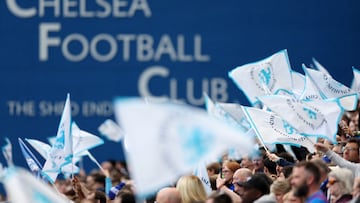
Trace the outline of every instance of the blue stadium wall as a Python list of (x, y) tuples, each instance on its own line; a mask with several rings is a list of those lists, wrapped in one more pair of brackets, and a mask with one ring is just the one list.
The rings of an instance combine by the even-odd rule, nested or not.
[[(0, 4), (0, 137), (9, 137), (13, 144), (14, 160), (16, 165), (25, 166), (25, 161), (21, 154), (17, 141), (17, 137), (39, 139), (43, 141), (56, 134), (66, 94), (70, 92), (73, 111), (73, 119), (81, 128), (99, 136), (98, 126), (108, 118), (114, 119), (112, 104), (113, 99), (119, 96), (135, 96), (177, 99), (193, 105), (203, 107), (202, 92), (207, 92), (213, 100), (225, 102), (237, 102), (248, 106), (248, 101), (227, 76), (228, 71), (238, 66), (259, 60), (283, 49), (287, 49), (292, 69), (302, 72), (301, 64), (311, 64), (313, 56), (327, 68), (334, 78), (349, 86), (352, 79), (352, 66), (360, 68), (360, 1), (356, 0), (337, 1), (333, 0), (274, 1), (262, 0), (249, 1), (231, 0), (224, 1), (202, 0), (191, 1), (133, 0), (38, 0), (30, 1), (2, 0)], [(105, 144), (90, 151), (100, 162), (109, 159), (124, 160), (124, 155), (120, 143), (111, 142), (106, 140)], [(87, 170), (97, 167), (88, 162)], [(6, 163), (1, 155), (0, 162)]]

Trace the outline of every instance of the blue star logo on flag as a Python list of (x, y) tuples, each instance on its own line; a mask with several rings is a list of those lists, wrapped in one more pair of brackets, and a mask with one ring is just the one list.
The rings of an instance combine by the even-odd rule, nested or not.
[(197, 157), (201, 157), (208, 153), (209, 149), (214, 141), (214, 135), (210, 132), (203, 129), (199, 127), (197, 127), (190, 129), (180, 128), (179, 132), (183, 137), (182, 143), (181, 143), (183, 148), (184, 148), (187, 153), (187, 161), (190, 163), (194, 163), (197, 161)]

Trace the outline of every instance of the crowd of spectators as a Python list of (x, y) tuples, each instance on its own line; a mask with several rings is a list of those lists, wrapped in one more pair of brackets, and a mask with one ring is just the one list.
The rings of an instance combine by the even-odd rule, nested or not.
[[(352, 112), (346, 112), (338, 125), (337, 143), (331, 143), (325, 139), (319, 139), (314, 145), (317, 151), (310, 154), (306, 148), (292, 146), (290, 151), (285, 150), (284, 145), (278, 144), (270, 151), (262, 146), (256, 155), (243, 155), (240, 160), (229, 160), (226, 155), (219, 161), (207, 164), (207, 170), (211, 185), (212, 193), (207, 193), (199, 177), (191, 174), (183, 175), (173, 184), (160, 189), (157, 193), (141, 201), (148, 203), (251, 203), (276, 202), (280, 203), (327, 202), (331, 203), (360, 202), (360, 156), (359, 121), (359, 110)], [(55, 183), (57, 190), (73, 202), (82, 203), (134, 203), (139, 201), (136, 195), (136, 190), (125, 162), (108, 160), (102, 163), (102, 170), (95, 170), (87, 174), (81, 172), (71, 179), (57, 179)], [(0, 197), (2, 201), (6, 197)]]

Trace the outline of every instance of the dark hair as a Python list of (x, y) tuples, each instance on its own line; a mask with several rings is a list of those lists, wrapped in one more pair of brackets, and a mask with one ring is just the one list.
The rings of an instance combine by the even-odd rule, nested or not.
[(232, 202), (232, 201), (231, 197), (227, 194), (225, 193), (221, 193), (223, 194), (220, 194), (214, 197), (213, 199), (213, 203), (227, 203)]
[(90, 176), (93, 176), (94, 180), (94, 182), (103, 184), (104, 188), (105, 186), (105, 182), (106, 176), (102, 174), (96, 173), (95, 173)]
[(295, 163), (295, 159), (294, 158), (290, 153), (286, 152), (282, 152), (278, 154), (278, 156), (284, 159), (289, 162), (294, 163)]
[(284, 178), (289, 178), (290, 177), (292, 173), (293, 167), (294, 166), (290, 165), (288, 166), (284, 166), (281, 171), (284, 175), (286, 177)]
[(217, 162), (214, 162), (207, 165), (207, 170), (214, 171), (214, 173), (218, 174), (219, 173), (221, 168), (221, 164)]
[(331, 170), (328, 166), (323, 160), (324, 159), (318, 158), (316, 159), (312, 159), (311, 161), (316, 164), (319, 168), (321, 173), (325, 173), (328, 174)]
[(106, 203), (107, 202), (106, 195), (104, 192), (100, 191), (96, 190), (98, 191), (95, 191), (95, 198), (96, 200), (100, 200), (100, 203)]
[(320, 182), (321, 175), (320, 170), (317, 164), (314, 163), (310, 161), (302, 161), (298, 163), (294, 166), (299, 168), (303, 167), (305, 170), (313, 175), (314, 179), (315, 182), (318, 183)]
[(125, 193), (121, 195), (121, 203), (136, 203), (135, 196), (134, 194), (130, 193)]
[(264, 161), (264, 166), (268, 169), (269, 173), (277, 175), (275, 174), (277, 174), (276, 167), (276, 163), (270, 160), (268, 159), (270, 158), (265, 158)]
[(358, 145), (358, 149), (360, 145), (359, 140), (358, 138), (351, 138), (347, 140), (347, 143), (355, 143)]

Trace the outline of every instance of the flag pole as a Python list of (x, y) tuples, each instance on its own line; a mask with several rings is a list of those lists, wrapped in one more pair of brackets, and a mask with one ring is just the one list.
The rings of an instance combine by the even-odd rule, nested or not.
[(266, 152), (267, 153), (271, 153), (268, 149), (259, 135), (258, 136), (256, 132), (255, 134), (256, 134), (258, 139), (257, 139), (264, 148)]
[(89, 152), (88, 151), (88, 156), (99, 168), (105, 175), (106, 173), (106, 172), (95, 158), (96, 157), (92, 157), (94, 156)]

